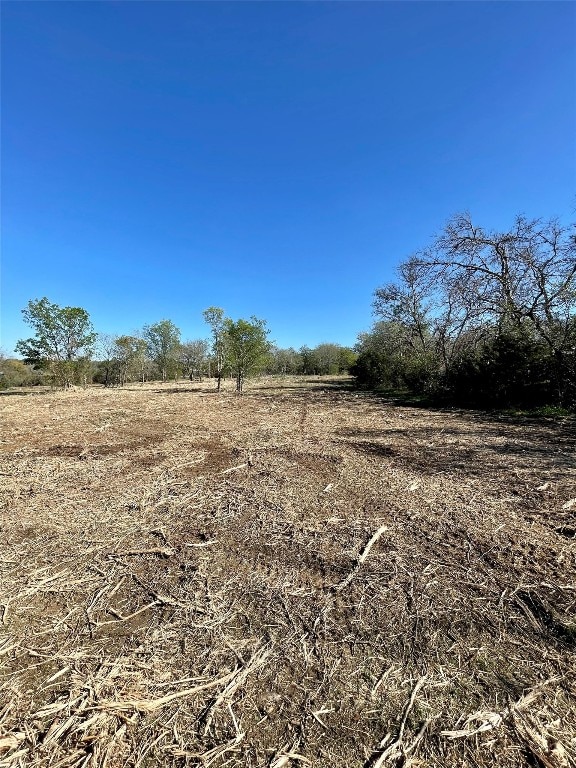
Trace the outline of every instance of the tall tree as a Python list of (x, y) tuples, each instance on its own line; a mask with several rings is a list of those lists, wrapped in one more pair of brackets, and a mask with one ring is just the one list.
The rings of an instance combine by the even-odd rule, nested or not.
[(176, 327), (172, 321), (164, 319), (155, 324), (145, 326), (143, 330), (143, 337), (147, 343), (148, 353), (150, 357), (155, 363), (161, 375), (162, 381), (165, 382), (169, 375), (175, 375), (178, 365), (178, 356), (180, 345), (180, 330)]
[(266, 362), (270, 351), (271, 345), (267, 338), (269, 332), (265, 321), (252, 316), (250, 322), (242, 319), (235, 322), (229, 319), (225, 320), (225, 330), (230, 362), (236, 376), (236, 392), (242, 392), (245, 378), (256, 370)]
[(432, 324), (433, 292), (433, 281), (427, 268), (417, 257), (413, 257), (400, 264), (398, 271), (398, 280), (379, 288), (375, 292), (373, 305), (375, 314), (382, 320), (391, 323), (398, 323), (405, 329), (406, 343), (412, 350), (422, 352), (428, 351), (430, 344), (430, 332)]
[(557, 220), (530, 220), (522, 216), (517, 217), (512, 227), (505, 231), (488, 230), (474, 225), (469, 214), (455, 216), (449, 223), (429, 253), (423, 255), (421, 262), (432, 268), (447, 284), (465, 286), (467, 294), (473, 298), (477, 315), (505, 329), (530, 326), (540, 339), (558, 359), (562, 359), (570, 342), (572, 321), (576, 313), (576, 226), (561, 226)]
[(226, 346), (227, 337), (226, 330), (226, 325), (227, 321), (223, 309), (212, 305), (203, 312), (203, 316), (206, 323), (210, 326), (212, 334), (212, 352), (214, 356), (215, 370), (215, 375), (217, 379), (217, 388), (219, 392), (221, 388), (221, 382), (226, 364), (226, 355), (227, 351)]
[(25, 360), (36, 367), (46, 369), (53, 381), (64, 388), (68, 388), (74, 383), (85, 383), (89, 367), (91, 354), (96, 338), (88, 313), (81, 307), (61, 307), (52, 303), (45, 297), (39, 300), (32, 300), (22, 312), (25, 322), (36, 332), (34, 337), (18, 341), (15, 349), (24, 356)]
[[(404, 369), (426, 374), (415, 378), (435, 385), (447, 377), (452, 383), (465, 381), (469, 391), (477, 390), (480, 376), (492, 380), (485, 392), (498, 391), (512, 403), (512, 391), (520, 392), (519, 386), (494, 381), (494, 375), (512, 378), (512, 371), (502, 362), (507, 356), (531, 360), (523, 368), (533, 379), (531, 387), (523, 386), (523, 392), (548, 392), (549, 399), (562, 403), (574, 398), (576, 370), (575, 339), (576, 315), (576, 231), (574, 226), (561, 226), (557, 220), (530, 220), (518, 215), (511, 227), (503, 231), (483, 228), (474, 223), (468, 213), (452, 218), (430, 247), (416, 254), (401, 264), (397, 281), (376, 290), (374, 308), (387, 338), (404, 339), (399, 359)], [(519, 400), (528, 396), (518, 394)]]
[(576, 314), (576, 226), (563, 226), (556, 220), (531, 220), (519, 215), (510, 228), (503, 231), (483, 228), (473, 223), (469, 213), (453, 217), (432, 248), (421, 260), (454, 295), (454, 288), (459, 287), (467, 302), (465, 330), (473, 324), (489, 327), (491, 331), (487, 336), (492, 349), (500, 349), (500, 344), (493, 345), (495, 336), (506, 340), (506, 347), (514, 337), (524, 350), (527, 343), (541, 347), (550, 361), (548, 372), (561, 403), (574, 387), (575, 366), (574, 351), (574, 326)]
[(338, 373), (349, 373), (351, 369), (355, 364), (357, 359), (357, 353), (351, 348), (343, 346), (339, 348), (339, 354)]

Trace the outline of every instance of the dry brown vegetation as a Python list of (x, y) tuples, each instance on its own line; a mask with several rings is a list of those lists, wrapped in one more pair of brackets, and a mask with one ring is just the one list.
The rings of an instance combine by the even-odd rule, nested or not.
[(403, 408), (340, 388), (337, 382), (288, 380), (254, 383), (243, 397), (188, 384), (2, 396), (0, 606), (0, 767), (237, 766), (261, 767), (526, 766), (557, 768), (574, 764), (576, 753), (576, 488), (574, 424), (570, 422), (508, 420), (484, 414)]

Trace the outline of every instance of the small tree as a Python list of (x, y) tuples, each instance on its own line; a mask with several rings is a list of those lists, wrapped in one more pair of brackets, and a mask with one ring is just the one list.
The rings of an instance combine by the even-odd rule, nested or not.
[(387, 360), (385, 356), (372, 349), (366, 349), (360, 353), (356, 362), (351, 368), (351, 373), (356, 379), (356, 385), (362, 389), (376, 389), (388, 383), (390, 379), (390, 372)]
[(30, 301), (22, 313), (26, 322), (35, 332), (35, 337), (18, 341), (15, 349), (24, 356), (26, 362), (37, 368), (47, 370), (52, 381), (66, 389), (74, 383), (85, 383), (91, 354), (96, 338), (88, 313), (84, 309), (77, 307), (60, 307), (44, 297), (40, 300)]
[(226, 339), (227, 341), (226, 326), (227, 320), (224, 314), (224, 310), (218, 307), (211, 306), (203, 312), (205, 322), (211, 327), (212, 335), (212, 351), (214, 356), (215, 368), (215, 375), (217, 379), (217, 388), (219, 392), (221, 388), (221, 381), (226, 364)]
[(95, 349), (99, 365), (94, 380), (102, 384), (106, 387), (111, 387), (118, 383), (118, 365), (115, 354), (116, 350), (116, 337), (110, 334), (104, 333), (98, 333)]
[(357, 355), (354, 350), (348, 347), (340, 347), (339, 354), (339, 373), (349, 373), (351, 369), (355, 364), (357, 359)]
[(184, 375), (188, 376), (192, 378), (195, 376), (201, 377), (208, 354), (209, 348), (209, 341), (202, 339), (188, 340), (180, 345), (180, 361)]
[(122, 386), (127, 382), (138, 378), (144, 383), (147, 361), (147, 345), (145, 340), (134, 336), (125, 335), (117, 338), (115, 342), (114, 358), (118, 365), (119, 379), (120, 386)]
[(318, 362), (314, 350), (305, 345), (300, 348), (299, 352), (301, 363), (301, 370), (304, 375), (314, 375), (319, 373)]
[(274, 346), (270, 349), (269, 360), (266, 366), (266, 370), (272, 374), (289, 375), (295, 374), (299, 372), (302, 364), (300, 354), (292, 348), (285, 349)]
[(162, 381), (165, 382), (170, 374), (175, 375), (178, 365), (178, 357), (180, 346), (180, 330), (169, 320), (163, 320), (153, 325), (145, 326), (143, 330), (143, 336), (146, 342), (149, 356), (155, 363), (161, 375)]
[(324, 342), (316, 346), (314, 350), (315, 357), (317, 361), (318, 369), (317, 373), (321, 375), (333, 375), (339, 373), (339, 357), (340, 349), (339, 345), (326, 342)]
[(267, 339), (268, 331), (265, 321), (252, 316), (251, 322), (241, 319), (235, 322), (229, 319), (225, 320), (225, 332), (230, 362), (236, 376), (236, 392), (242, 392), (245, 378), (265, 364), (272, 346)]

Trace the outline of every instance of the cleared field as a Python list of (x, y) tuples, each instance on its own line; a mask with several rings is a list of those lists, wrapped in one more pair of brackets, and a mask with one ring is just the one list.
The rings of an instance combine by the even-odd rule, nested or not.
[(337, 382), (284, 379), (253, 384), (242, 397), (187, 384), (2, 396), (0, 604), (0, 766), (100, 767), (137, 766), (361, 767), (406, 766), (534, 766), (558, 768), (576, 764), (576, 436), (573, 422), (503, 420), (482, 414), (402, 408), (340, 388)]

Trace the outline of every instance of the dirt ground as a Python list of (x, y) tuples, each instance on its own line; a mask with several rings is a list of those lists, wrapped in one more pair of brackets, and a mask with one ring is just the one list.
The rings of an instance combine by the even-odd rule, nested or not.
[(561, 768), (576, 765), (576, 441), (575, 422), (400, 407), (345, 388), (342, 381), (287, 379), (252, 382), (242, 397), (190, 383), (0, 396), (2, 427), (0, 447), (0, 767), (47, 767), (245, 766), (249, 768), (382, 768), (386, 766), (485, 766)]

